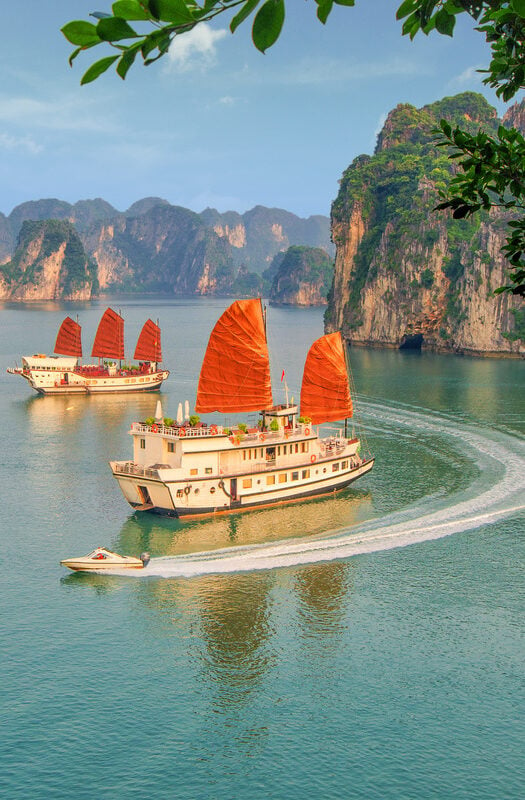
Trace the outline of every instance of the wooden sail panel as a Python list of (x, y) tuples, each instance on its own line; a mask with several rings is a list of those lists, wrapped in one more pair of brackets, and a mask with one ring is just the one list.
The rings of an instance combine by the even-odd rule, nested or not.
[(110, 308), (108, 308), (102, 317), (98, 327), (91, 355), (94, 357), (120, 359), (124, 358), (124, 321), (122, 317)]
[(339, 420), (353, 416), (353, 408), (350, 393), (347, 368), (342, 338), (339, 331), (322, 337), (313, 343), (308, 353), (305, 364), (301, 392), (301, 414), (310, 418), (313, 424)]
[(67, 316), (62, 323), (58, 332), (55, 345), (54, 352), (60, 355), (82, 357), (81, 334), (81, 326), (75, 321)]
[(134, 355), (134, 360), (142, 360), (160, 363), (162, 361), (161, 344), (161, 334), (159, 326), (150, 319), (148, 319), (143, 327), (138, 340)]
[(257, 299), (235, 301), (220, 317), (211, 334), (201, 370), (198, 388), (195, 410), (201, 413), (216, 411), (232, 413), (261, 410), (273, 406), (268, 350), (261, 301)]

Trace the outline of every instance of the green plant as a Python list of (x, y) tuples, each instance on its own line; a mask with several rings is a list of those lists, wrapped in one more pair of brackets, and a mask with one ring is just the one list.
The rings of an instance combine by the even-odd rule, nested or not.
[(303, 415), (298, 418), (298, 422), (301, 424), (310, 424), (311, 422), (311, 418), (308, 416)]
[(170, 427), (174, 425), (174, 421), (172, 418), (166, 417), (164, 419), (164, 425)]
[(434, 275), (431, 269), (427, 268), (421, 273), (420, 283), (423, 288), (430, 289), (434, 282)]
[(199, 415), (191, 415), (189, 419), (190, 426), (194, 427), (198, 425), (200, 421), (200, 419)]
[(239, 423), (238, 426), (238, 428), (241, 432), (246, 433), (247, 431), (247, 425), (244, 423)]
[(152, 425), (155, 423), (155, 419), (152, 417), (148, 417), (143, 424), (151, 426)]
[(271, 431), (275, 432), (279, 430), (279, 424), (277, 420), (275, 419), (274, 418), (271, 422), (269, 427)]

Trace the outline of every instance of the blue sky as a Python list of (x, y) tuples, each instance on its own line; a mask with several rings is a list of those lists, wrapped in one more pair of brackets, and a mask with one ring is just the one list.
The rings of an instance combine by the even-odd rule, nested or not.
[(111, 71), (84, 88), (78, 82), (97, 50), (79, 57), (72, 70), (66, 61), (71, 48), (58, 30), (71, 19), (87, 19), (89, 12), (109, 10), (110, 0), (28, 0), (19, 4), (1, 3), (0, 19), (4, 36), (0, 59), (0, 211), (7, 214), (20, 202), (52, 196), (71, 202), (101, 196), (121, 211), (142, 197), (154, 195), (197, 211), (209, 206), (243, 212), (257, 204), (285, 208), (301, 216), (329, 213), (342, 172), (357, 155), (374, 151), (375, 138), (387, 113), (398, 103), (408, 102), (418, 107), (459, 91), (481, 91), (501, 114), (506, 109), (482, 83), (476, 69), (489, 64), (489, 49), (465, 15), (459, 18), (455, 37), (418, 36), (414, 42), (402, 36), (394, 14), (401, 0), (356, 0), (356, 8), (335, 8), (325, 27), (316, 20), (314, 0), (288, 0), (287, 19), (279, 42), (263, 56), (251, 45), (249, 21), (232, 36), (224, 18), (213, 28), (203, 29), (152, 67), (133, 67), (124, 83)]

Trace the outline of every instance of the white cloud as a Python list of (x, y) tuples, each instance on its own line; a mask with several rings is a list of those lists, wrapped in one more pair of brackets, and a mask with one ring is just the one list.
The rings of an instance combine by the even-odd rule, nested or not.
[(470, 66), (459, 75), (453, 78), (449, 83), (449, 85), (457, 87), (462, 87), (474, 85), (478, 85), (482, 82), (483, 78), (482, 74), (478, 70), (483, 68), (482, 65), (477, 65), (473, 66)]
[(224, 96), (220, 98), (219, 97), (218, 103), (222, 105), (228, 106), (232, 106), (236, 103), (236, 99), (234, 97), (228, 96)]
[(169, 49), (166, 70), (170, 71), (174, 68), (180, 71), (188, 71), (193, 70), (204, 71), (214, 64), (217, 55), (216, 44), (227, 35), (227, 31), (223, 29), (215, 30), (205, 23), (201, 23), (190, 31), (176, 36)]
[(37, 154), (43, 150), (43, 146), (36, 142), (30, 137), (26, 136), (22, 137), (17, 137), (2, 133), (0, 136), (0, 150), (19, 151), (33, 155)]
[(99, 131), (110, 132), (111, 127), (108, 123), (107, 112), (102, 113), (103, 97), (101, 104), (91, 102), (84, 97), (64, 96), (51, 100), (37, 100), (30, 97), (2, 95), (0, 99), (0, 120), (5, 123), (10, 123), (33, 128), (43, 128), (51, 130), (64, 130)]

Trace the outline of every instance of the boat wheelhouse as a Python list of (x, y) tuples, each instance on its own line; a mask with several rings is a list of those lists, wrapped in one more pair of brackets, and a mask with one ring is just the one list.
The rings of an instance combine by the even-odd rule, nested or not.
[(201, 413), (221, 412), (226, 414), (257, 411), (260, 419), (256, 425), (241, 424), (230, 426), (208, 423), (184, 424), (163, 418), (160, 408), (154, 420), (133, 423), (130, 432), (133, 439), (133, 460), (110, 462), (111, 469), (125, 497), (134, 509), (179, 517), (236, 511), (330, 493), (345, 487), (372, 469), (375, 460), (365, 453), (359, 438), (347, 435), (347, 424), (324, 436), (320, 435), (319, 424), (352, 417), (353, 409), (343, 341), (339, 332), (323, 336), (312, 345), (306, 359), (301, 392), (301, 416), (297, 405), (288, 402), (277, 405), (273, 403), (264, 316), (260, 299), (237, 301), (224, 312), (211, 334), (200, 375), (195, 411)]
[(134, 357), (140, 363), (123, 366), (124, 352), (124, 320), (119, 314), (109, 307), (103, 315), (98, 327), (91, 355), (99, 361), (88, 365), (82, 365), (81, 327), (77, 322), (66, 316), (58, 332), (54, 350), (55, 355), (49, 356), (42, 354), (22, 357), (22, 367), (8, 368), (7, 372), (20, 375), (27, 380), (31, 387), (40, 394), (85, 394), (148, 391), (157, 390), (169, 375), (169, 371), (160, 368), (162, 357), (159, 325), (148, 319), (144, 325), (136, 346)]

